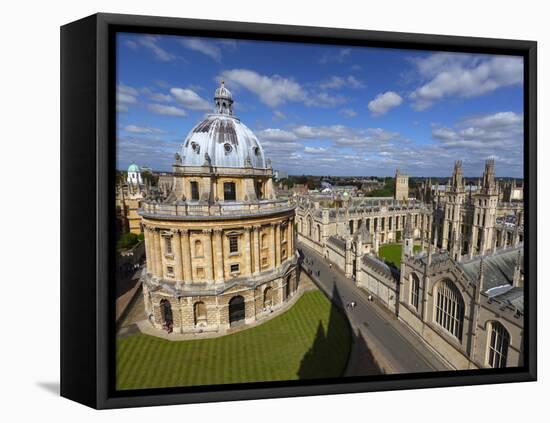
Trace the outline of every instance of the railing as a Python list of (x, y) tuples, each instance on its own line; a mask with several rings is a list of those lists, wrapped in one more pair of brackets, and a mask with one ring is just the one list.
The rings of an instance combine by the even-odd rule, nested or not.
[(176, 217), (183, 216), (222, 216), (260, 214), (267, 214), (281, 210), (290, 209), (294, 207), (294, 203), (289, 200), (266, 200), (251, 203), (235, 202), (227, 202), (211, 204), (187, 203), (163, 204), (143, 202), (139, 213), (144, 216), (164, 216), (168, 217), (172, 216)]

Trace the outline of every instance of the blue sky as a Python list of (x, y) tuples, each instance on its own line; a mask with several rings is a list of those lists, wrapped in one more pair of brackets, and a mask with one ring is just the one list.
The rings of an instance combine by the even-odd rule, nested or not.
[(481, 176), (485, 158), (495, 158), (497, 176), (521, 177), (523, 173), (523, 60), (516, 57), (370, 48), (138, 34), (119, 34), (117, 40), (117, 168), (124, 169), (132, 162), (159, 170), (170, 170), (173, 158), (188, 133), (213, 107), (213, 94), (221, 79), (233, 93), (235, 114), (256, 134), (275, 169), (285, 170), (292, 174), (390, 176), (398, 168), (413, 176), (446, 176), (451, 173), (454, 160), (462, 159), (465, 176)]

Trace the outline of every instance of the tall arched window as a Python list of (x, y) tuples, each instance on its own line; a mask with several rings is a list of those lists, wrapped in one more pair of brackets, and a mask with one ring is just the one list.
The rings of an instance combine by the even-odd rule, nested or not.
[(321, 226), (319, 225), (317, 225), (317, 240), (320, 244), (321, 240)]
[(197, 257), (201, 257), (204, 255), (204, 251), (202, 242), (200, 240), (196, 240), (194, 244), (195, 248), (195, 256)]
[(488, 347), (487, 364), (493, 368), (501, 368), (506, 367), (507, 361), (507, 356), (509, 344), (509, 334), (505, 327), (500, 322), (490, 322), (489, 327)]
[(203, 323), (203, 324), (207, 322), (207, 317), (206, 306), (204, 302), (200, 301), (194, 304), (194, 315), (195, 325), (197, 325)]
[(459, 291), (451, 281), (445, 280), (438, 284), (436, 298), (435, 321), (442, 327), (454, 336), (459, 340), (462, 340), (462, 334), (464, 314), (464, 302)]
[(419, 293), (420, 283), (419, 279), (416, 274), (412, 273), (411, 276), (411, 282), (410, 287), (411, 285), (410, 303), (417, 311), (419, 307)]
[(308, 235), (311, 239), (312, 236), (313, 224), (311, 216), (309, 216), (308, 219)]

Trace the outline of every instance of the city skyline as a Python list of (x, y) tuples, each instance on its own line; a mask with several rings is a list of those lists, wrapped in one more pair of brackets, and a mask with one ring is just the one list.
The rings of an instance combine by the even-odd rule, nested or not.
[(161, 171), (170, 171), (174, 154), (179, 151), (187, 134), (213, 107), (212, 97), (214, 89), (222, 79), (235, 96), (235, 114), (256, 134), (274, 168), (296, 175), (365, 176), (392, 176), (397, 168), (412, 176), (445, 177), (455, 159), (463, 159), (465, 177), (481, 176), (485, 158), (494, 157), (497, 177), (523, 177), (523, 64), (521, 58), (512, 57), (337, 46), (131, 34), (120, 34), (117, 40), (117, 169), (124, 169), (133, 162)]

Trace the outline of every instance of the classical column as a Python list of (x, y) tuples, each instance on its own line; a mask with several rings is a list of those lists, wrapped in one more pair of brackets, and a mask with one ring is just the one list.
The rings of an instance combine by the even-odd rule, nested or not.
[(191, 256), (190, 245), (189, 232), (186, 228), (180, 231), (182, 256), (183, 270), (183, 280), (187, 282), (192, 282), (192, 277)]
[(183, 279), (182, 258), (182, 254), (181, 235), (179, 230), (175, 230), (173, 233), (173, 243), (175, 266), (175, 277), (177, 281), (182, 281)]
[(274, 229), (275, 229), (275, 266), (279, 266), (281, 262), (281, 228), (279, 223), (277, 223)]
[(152, 254), (152, 243), (151, 230), (149, 226), (145, 226), (144, 229), (145, 243), (146, 255), (147, 265), (147, 269), (148, 273), (153, 274), (154, 272), (153, 264), (154, 262)]
[(155, 262), (155, 276), (161, 278), (163, 277), (162, 264), (162, 257), (160, 237), (160, 230), (156, 227), (153, 234), (154, 238), (154, 243), (153, 254)]
[(212, 236), (212, 229), (204, 229), (202, 233), (207, 235), (207, 240), (204, 247), (204, 251), (205, 253), (207, 266), (206, 267), (206, 278), (208, 282), (212, 282), (214, 280), (214, 276), (213, 272), (214, 268), (214, 260)]
[(260, 271), (260, 238), (259, 240), (261, 226), (257, 225), (253, 226), (253, 240), (254, 262), (254, 274), (258, 274)]
[(223, 258), (222, 237), (222, 232), (223, 232), (221, 228), (215, 228), (213, 232), (214, 234), (213, 239), (214, 249), (213, 262), (214, 278), (216, 283), (222, 282), (224, 277), (224, 262)]
[(243, 250), (245, 267), (244, 272), (245, 275), (249, 275), (252, 274), (251, 264), (252, 260), (251, 256), (250, 239), (250, 228), (245, 226), (244, 231), (244, 243), (243, 241), (244, 248)]
[(276, 251), (277, 247), (276, 230), (276, 224), (272, 222), (271, 227), (272, 239), (273, 243), (272, 248), (270, 252), (270, 263), (273, 268), (277, 265), (276, 262)]

